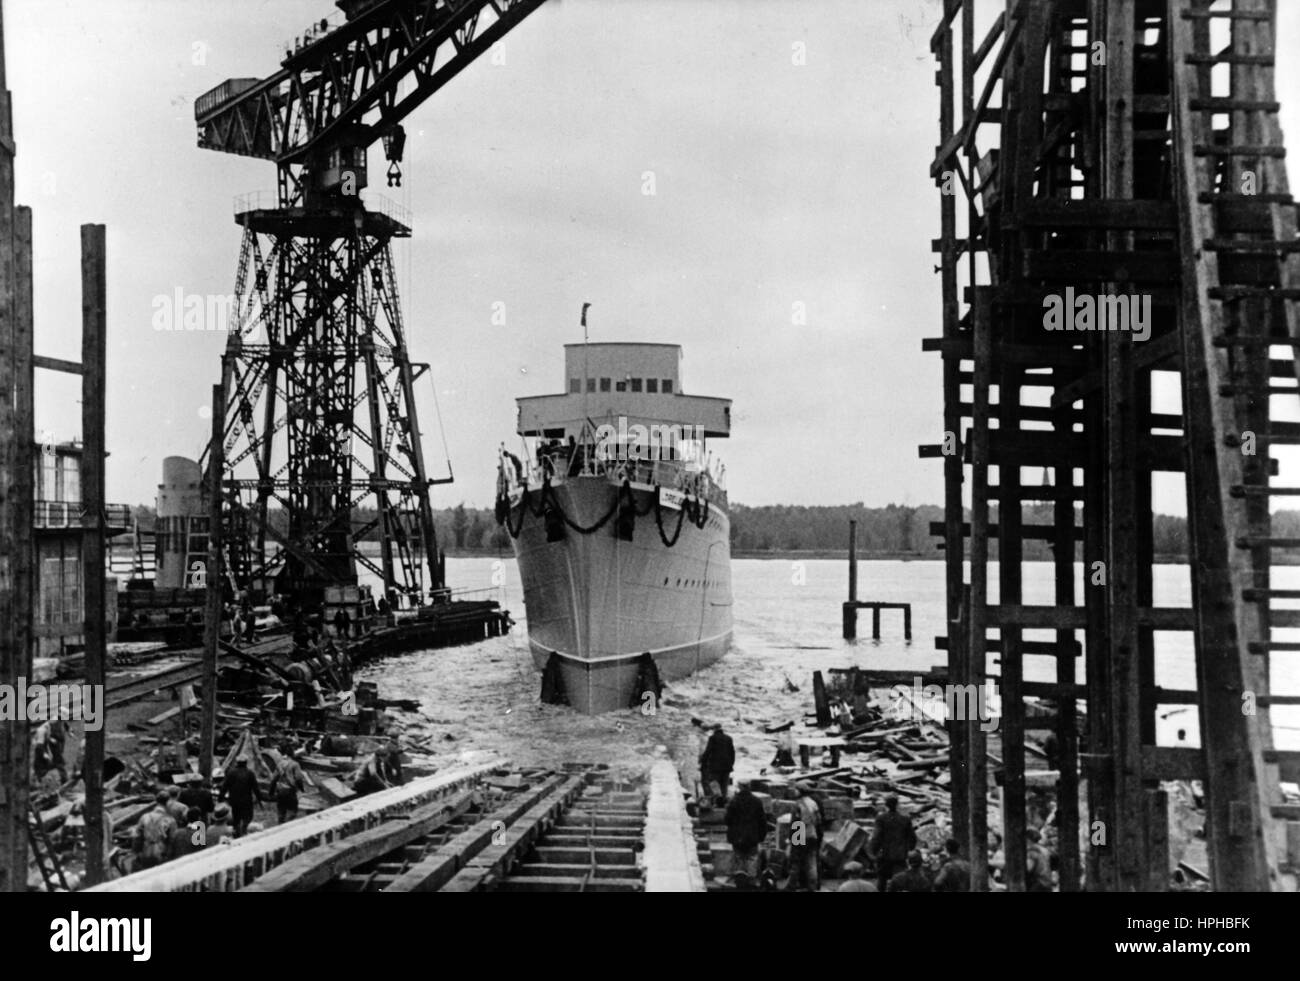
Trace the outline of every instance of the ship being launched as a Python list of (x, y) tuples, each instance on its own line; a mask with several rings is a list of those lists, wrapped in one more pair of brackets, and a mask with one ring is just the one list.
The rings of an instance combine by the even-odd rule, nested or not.
[(730, 536), (724, 469), (707, 448), (708, 440), (730, 435), (730, 400), (683, 394), (679, 374), (681, 347), (672, 344), (596, 343), (565, 345), (567, 394), (518, 398), (518, 432), (524, 443), (523, 459), (502, 449), (496, 515), (512, 536), (524, 592), (530, 648), (536, 665), (543, 670), (543, 698), (592, 713), (647, 704), (662, 682), (681, 678), (724, 656), (732, 635)]

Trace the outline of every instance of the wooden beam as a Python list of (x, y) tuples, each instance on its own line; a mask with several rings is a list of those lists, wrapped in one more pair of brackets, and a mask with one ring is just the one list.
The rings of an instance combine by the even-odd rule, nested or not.
[[(1183, 404), (1187, 418), (1188, 470), (1187, 487), (1189, 527), (1195, 547), (1192, 583), (1193, 604), (1197, 611), (1196, 652), (1198, 687), (1203, 696), (1199, 714), (1206, 762), (1207, 849), (1216, 891), (1255, 891), (1273, 887), (1268, 840), (1263, 825), (1270, 815), (1260, 734), (1241, 711), (1243, 691), (1267, 691), (1257, 681), (1249, 649), (1251, 622), (1241, 617), (1240, 590), (1254, 585), (1248, 557), (1232, 545), (1248, 532), (1244, 511), (1227, 505), (1230, 487), (1241, 483), (1241, 459), (1219, 451), (1222, 434), (1246, 428), (1237, 424), (1235, 403), (1220, 396), (1216, 388), (1224, 375), (1224, 353), (1214, 346), (1213, 337), (1223, 329), (1223, 310), (1208, 297), (1208, 287), (1222, 282), (1227, 270), (1217, 254), (1200, 247), (1213, 234), (1212, 217), (1199, 201), (1200, 188), (1212, 186), (1210, 163), (1193, 152), (1206, 123), (1189, 106), (1210, 85), (1209, 70), (1174, 70), (1174, 158), (1179, 168), (1173, 180), (1184, 217), (1181, 239), (1183, 305), (1180, 333), (1184, 339)], [(1175, 61), (1209, 45), (1208, 26), (1174, 17), (1171, 21), (1171, 58)]]
[[(945, 516), (942, 532), (945, 544), (945, 588), (947, 628), (954, 641), (949, 650), (947, 664), (950, 677), (959, 677), (964, 669), (962, 640), (965, 625), (961, 621), (964, 562), (962, 540), (962, 494), (963, 466), (960, 451), (944, 456), (943, 468)], [(950, 723), (949, 730), (953, 836), (966, 847), (968, 833), (964, 732), (960, 726)], [(945, 142), (955, 135), (956, 90), (952, 31), (944, 30), (939, 42), (940, 138)], [(942, 339), (956, 342), (960, 331), (958, 291), (958, 254), (951, 246), (941, 255)], [(943, 360), (944, 428), (955, 440), (961, 433), (960, 361), (946, 356)], [(957, 208), (955, 194), (941, 194), (941, 237), (949, 244), (956, 239)], [(963, 25), (971, 20), (968, 13), (963, 15)]]
[(1206, 775), (1204, 751), (1195, 748), (1175, 747), (1163, 747), (1148, 745), (1142, 747), (1142, 765), (1144, 775), (1155, 781), (1205, 780)]
[(1054, 250), (1028, 250), (1024, 253), (1023, 274), (1029, 278), (1055, 281), (1081, 289), (1086, 284), (1114, 283), (1118, 292), (1133, 284), (1165, 284), (1177, 280), (1179, 273), (1179, 255), (1173, 252), (1110, 250), (1058, 249)]
[[(35, 647), (33, 634), (36, 581), (34, 530), (34, 494), (35, 472), (34, 438), (33, 301), (32, 212), (30, 207), (15, 207), (14, 252), (13, 366), (15, 390), (14, 403), (14, 464), (11, 494), (5, 506), (12, 512), (14, 525), (13, 602), (14, 660), (22, 674), (30, 677)], [(25, 779), (29, 772), (30, 750), (24, 738), (23, 765), (17, 772)], [(15, 806), (25, 810), (29, 795), (25, 786)], [(6, 729), (17, 723), (6, 720)]]
[(83, 367), (81, 363), (40, 355), (33, 355), (33, 365), (37, 368), (79, 375), (83, 374)]
[[(1057, 655), (1055, 676), (1058, 689), (1056, 721), (1059, 779), (1057, 820), (1059, 829), (1059, 888), (1061, 892), (1075, 892), (1081, 888), (1081, 872), (1079, 848), (1078, 763), (1078, 738), (1075, 694), (1078, 657), (1083, 653), (1072, 630), (1060, 629), (1056, 632)], [(1083, 488), (1076, 488), (1073, 467), (1060, 467), (1055, 470), (1054, 483), (1057, 489), (1069, 496), (1053, 504), (1053, 525), (1056, 531), (1054, 557), (1055, 589), (1054, 598), (1059, 608), (1073, 607), (1077, 601), (1074, 568), (1074, 547), (1076, 514), (1072, 498), (1076, 493), (1086, 500)], [(1073, 415), (1066, 407), (1059, 407), (1054, 429), (1059, 436), (1072, 431)], [(1081, 693), (1086, 700), (1086, 686)]]
[[(1025, 889), (1026, 863), (1026, 791), (1024, 770), (1025, 750), (1025, 716), (1023, 692), (1022, 630), (1015, 625), (1002, 628), (1001, 687), (1002, 712), (1000, 726), (1004, 764), (1003, 779), (1004, 880), (1009, 890), (1019, 892)], [(1002, 603), (1017, 604), (1022, 600), (1023, 540), (1019, 530), (1023, 520), (1022, 504), (1019, 498), (1021, 467), (1001, 468), (997, 495), (999, 511), (999, 596)], [(1021, 375), (1015, 367), (1003, 365), (1000, 372), (999, 430), (1014, 430), (1020, 425)]]
[[(974, 319), (974, 408), (972, 439), (972, 487), (970, 560), (971, 570), (970, 601), (966, 646), (967, 660), (964, 683), (982, 687), (987, 677), (986, 650), (988, 615), (989, 512), (990, 396), (993, 350), (992, 326), (989, 317), (976, 315)], [(987, 734), (977, 722), (967, 721), (963, 727), (966, 735), (968, 786), (968, 849), (973, 891), (988, 891), (987, 818)]]
[[(82, 311), (82, 427), (83, 451), (80, 463), (83, 515), (82, 559), (85, 651), (83, 672), (86, 684), (106, 690), (106, 606), (104, 513), (105, 497), (105, 438), (106, 282), (106, 238), (104, 226), (88, 224), (81, 227)], [(103, 771), (106, 725), (96, 730), (86, 729), (84, 768), (85, 796), (86, 884), (94, 885), (105, 879), (103, 819)]]
[(1101, 230), (1155, 230), (1173, 233), (1177, 228), (1177, 213), (1172, 201), (1142, 201), (1130, 199), (1071, 199), (1051, 198), (1032, 201), (1016, 218), (1024, 226), (1055, 228), (1089, 228)]
[[(15, 469), (21, 462), (19, 443), (31, 441), (31, 434), (24, 437), (16, 429), (14, 394), (16, 390), (14, 232), (13, 145), (11, 99), (4, 80), (2, 16), (0, 12), (0, 683), (12, 685), (29, 673), (28, 653), (18, 650), (14, 629), (16, 522), (21, 518), (13, 502)], [(28, 726), (25, 720), (15, 719), (0, 726), (0, 892), (25, 892), (27, 887), (28, 857), (27, 830), (27, 785), (29, 769)]]
[[(206, 583), (199, 764), (201, 774), (209, 778), (212, 773), (217, 711), (217, 671), (222, 613), (223, 560), (222, 537), (222, 481), (224, 466), (223, 428), (225, 409), (223, 383), (212, 386), (212, 405), (211, 434), (208, 452), (209, 472), (207, 476), (209, 526)], [(241, 638), (231, 638), (235, 645), (241, 642)]]

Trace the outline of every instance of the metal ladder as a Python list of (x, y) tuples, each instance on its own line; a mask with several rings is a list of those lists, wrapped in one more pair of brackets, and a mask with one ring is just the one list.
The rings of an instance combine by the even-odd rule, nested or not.
[(70, 891), (60, 862), (42, 825), (40, 814), (33, 803), (29, 798), (28, 838), (30, 846), (45, 885), (47, 892)]

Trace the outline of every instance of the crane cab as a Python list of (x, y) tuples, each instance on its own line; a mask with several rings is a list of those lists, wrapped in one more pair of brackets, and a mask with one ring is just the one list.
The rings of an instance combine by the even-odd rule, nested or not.
[(347, 195), (356, 195), (367, 186), (367, 159), (366, 148), (359, 146), (339, 146), (329, 150), (325, 157), (324, 166), (318, 176), (318, 190), (324, 193), (337, 193)]

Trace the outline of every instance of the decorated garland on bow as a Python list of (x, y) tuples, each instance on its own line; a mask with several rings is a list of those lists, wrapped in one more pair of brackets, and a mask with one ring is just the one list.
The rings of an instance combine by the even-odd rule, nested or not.
[(631, 505), (636, 516), (644, 517), (653, 510), (659, 535), (665, 547), (674, 547), (687, 517), (695, 527), (702, 529), (708, 521), (710, 502), (686, 497), (678, 511), (677, 523), (671, 538), (666, 535), (662, 518), (661, 488), (656, 484), (652, 501), (643, 509), (637, 507), (629, 479), (624, 478), (613, 503), (607, 512), (591, 526), (580, 526), (565, 513), (557, 498), (548, 475), (543, 482), (539, 504), (535, 507), (530, 506), (531, 491), (525, 487), (518, 505), (518, 519), (512, 524), (511, 513), (514, 509), (505, 497), (498, 498), (497, 509), (498, 523), (504, 524), (512, 539), (518, 539), (527, 512), (531, 512), (535, 518), (541, 518), (550, 508), (557, 512), (568, 527), (581, 534), (592, 534), (604, 527), (619, 511), (625, 502)]

